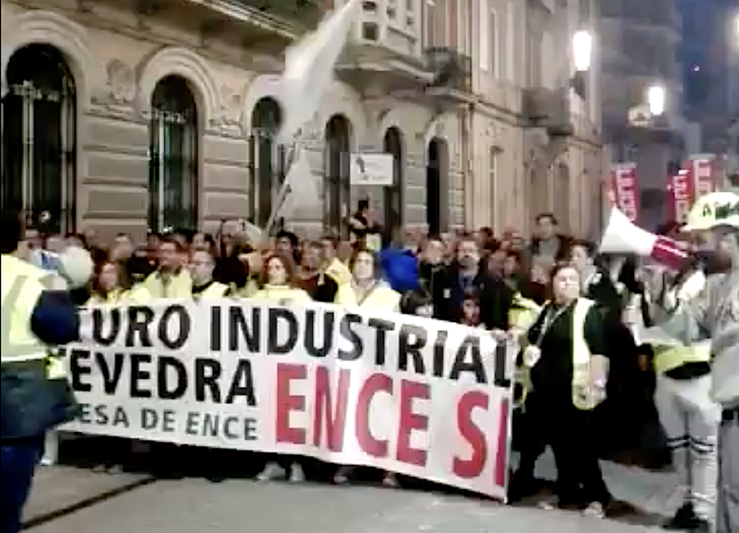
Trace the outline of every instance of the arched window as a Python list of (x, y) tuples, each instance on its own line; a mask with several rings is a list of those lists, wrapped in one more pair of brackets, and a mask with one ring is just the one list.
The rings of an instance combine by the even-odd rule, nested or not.
[(325, 162), (324, 195), (325, 200), (324, 225), (326, 229), (343, 238), (348, 238), (348, 228), (346, 220), (350, 213), (350, 173), (351, 129), (349, 121), (343, 115), (334, 115), (327, 123), (325, 135)]
[(440, 139), (435, 138), (428, 144), (426, 173), (427, 215), (427, 223), (431, 236), (447, 230), (446, 196), (448, 161), (448, 152), (446, 142)]
[(76, 180), (76, 96), (75, 81), (61, 52), (49, 45), (33, 44), (19, 50), (11, 57), (7, 67), (8, 92), (2, 100), (3, 126), (3, 168), (1, 192), (3, 209), (21, 209), (29, 220), (44, 221), (42, 231), (52, 233), (74, 231), (76, 217), (75, 206)]
[(386, 133), (384, 139), (384, 152), (393, 155), (393, 185), (384, 187), (384, 207), (385, 211), (384, 222), (385, 228), (393, 230), (402, 226), (403, 218), (404, 163), (403, 144), (402, 134), (399, 129), (395, 127), (391, 127)]
[(152, 97), (152, 113), (150, 127), (149, 198), (149, 230), (158, 232), (180, 229), (196, 229), (198, 220), (198, 195), (199, 139), (197, 103), (187, 81), (179, 76), (168, 76), (159, 81)]
[(259, 100), (253, 110), (251, 119), (252, 131), (249, 139), (250, 161), (250, 179), (249, 188), (250, 192), (249, 219), (259, 227), (264, 227), (268, 221), (272, 211), (275, 198), (284, 177), (285, 149), (275, 143), (275, 137), (282, 121), (280, 105), (273, 98), (267, 97)]

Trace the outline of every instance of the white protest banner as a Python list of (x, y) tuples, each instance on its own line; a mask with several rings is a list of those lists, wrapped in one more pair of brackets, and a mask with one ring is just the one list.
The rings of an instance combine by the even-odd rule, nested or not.
[(69, 380), (85, 413), (63, 430), (202, 446), (313, 456), (331, 463), (365, 465), (442, 483), (503, 499), (506, 491), (514, 345), (498, 344), (488, 332), (445, 322), (384, 312), (380, 315), (365, 310), (318, 304), (287, 308), (271, 302), (225, 300), (196, 303), (168, 299), (145, 306), (90, 308), (83, 317), (86, 340), (68, 348)]

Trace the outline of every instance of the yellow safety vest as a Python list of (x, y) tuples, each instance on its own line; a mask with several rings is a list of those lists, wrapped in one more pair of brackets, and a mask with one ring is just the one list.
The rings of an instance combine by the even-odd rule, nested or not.
[(334, 258), (325, 270), (326, 274), (332, 277), (336, 281), (339, 286), (350, 283), (352, 278), (349, 268), (337, 258)]
[(217, 282), (213, 282), (208, 288), (201, 292), (193, 294), (193, 298), (197, 300), (208, 299), (216, 299), (223, 298), (229, 289), (227, 285)]
[(146, 287), (140, 284), (131, 289), (126, 296), (126, 301), (130, 303), (141, 303), (146, 302), (152, 299), (151, 295)]
[(516, 293), (513, 300), (513, 304), (509, 312), (509, 323), (512, 328), (517, 328), (523, 331), (527, 331), (536, 321), (542, 308), (532, 300), (522, 297), (520, 293)]
[[(49, 356), (48, 347), (38, 339), (31, 329), (31, 320), (34, 309), (45, 287), (43, 281), (50, 273), (10, 255), (2, 255), (2, 351), (0, 355), (3, 364), (16, 362), (44, 360)], [(64, 376), (63, 365), (58, 358), (49, 358), (47, 374), (51, 380)]]
[(150, 298), (156, 299), (163, 298), (190, 298), (192, 294), (192, 283), (190, 275), (187, 270), (183, 269), (176, 274), (170, 276), (166, 283), (158, 271), (151, 274), (140, 284), (147, 292)]
[(253, 298), (258, 299), (278, 301), (283, 304), (291, 303), (298, 304), (312, 301), (310, 295), (305, 291), (301, 289), (288, 286), (266, 285), (254, 294)]
[(86, 305), (103, 305), (107, 304), (110, 305), (120, 303), (126, 300), (128, 296), (128, 292), (122, 289), (115, 289), (107, 293), (105, 296), (98, 294), (93, 294), (88, 301)]
[(401, 298), (401, 294), (387, 287), (380, 285), (376, 286), (368, 293), (363, 301), (359, 302), (355, 291), (351, 284), (344, 284), (338, 288), (335, 298), (335, 303), (346, 307), (358, 307), (399, 312)]
[(603, 354), (592, 354), (586, 340), (584, 329), (588, 313), (595, 304), (591, 299), (579, 298), (575, 304), (573, 312), (573, 329), (572, 333), (573, 349), (573, 368), (572, 397), (573, 405), (579, 410), (592, 410), (606, 399), (606, 391), (605, 384), (593, 384), (592, 373), (601, 369), (607, 375), (608, 367), (608, 360)]
[(254, 295), (258, 293), (260, 289), (257, 281), (253, 278), (249, 278), (246, 283), (243, 287), (238, 287), (233, 283), (230, 284), (231, 292), (232, 297), (245, 299), (254, 297)]
[(139, 303), (147, 301), (151, 299), (150, 294), (144, 286), (138, 285), (130, 290), (118, 289), (112, 291), (104, 297), (100, 295), (95, 294), (91, 296), (86, 305), (123, 305)]

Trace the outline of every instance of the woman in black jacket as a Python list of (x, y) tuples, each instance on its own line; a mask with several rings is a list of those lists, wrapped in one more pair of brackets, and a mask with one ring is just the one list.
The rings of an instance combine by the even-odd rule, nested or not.
[[(608, 371), (606, 330), (602, 315), (589, 300), (581, 297), (580, 274), (570, 265), (557, 265), (552, 272), (552, 300), (543, 307), (535, 323), (529, 328), (520, 363), (527, 375), (530, 391), (524, 398), (526, 437), (522, 443), (520, 460), (509, 489), (509, 498), (514, 501), (525, 495), (533, 484), (536, 461), (548, 444), (552, 447), (557, 467), (556, 504), (562, 507), (580, 506), (590, 516), (603, 517), (612, 497), (604, 481), (592, 440), (596, 433), (592, 427), (593, 411), (604, 399)], [(548, 508), (556, 503), (545, 501), (540, 504)]]

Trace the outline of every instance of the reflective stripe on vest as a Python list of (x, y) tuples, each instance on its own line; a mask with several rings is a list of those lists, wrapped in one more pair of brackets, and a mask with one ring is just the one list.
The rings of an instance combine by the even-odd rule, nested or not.
[(572, 344), (573, 362), (572, 399), (575, 407), (581, 410), (592, 410), (606, 399), (605, 384), (592, 384), (593, 372), (599, 373), (598, 365), (602, 367), (604, 373), (607, 373), (608, 360), (601, 354), (592, 354), (585, 338), (585, 324), (588, 313), (594, 305), (593, 301), (581, 297), (576, 303), (573, 312)]
[(666, 347), (657, 350), (654, 360), (654, 368), (657, 373), (664, 373), (682, 366), (688, 363), (697, 363), (710, 362), (711, 358), (711, 341), (700, 342), (690, 346)]
[[(13, 319), (16, 308), (21, 298), (22, 293), (30, 277), (26, 275), (21, 275), (14, 279), (10, 289), (3, 297), (1, 307), (2, 311), (1, 322), (1, 332), (2, 338), (0, 342), (2, 350), (1, 354), (4, 361), (10, 360), (17, 361), (43, 359), (46, 355), (41, 344), (31, 342), (24, 344), (13, 343), (11, 340), (11, 333), (13, 326)], [(27, 327), (30, 329), (30, 322)], [(30, 321), (30, 316), (26, 318)]]
[(67, 374), (65, 364), (62, 358), (58, 356), (51, 355), (47, 357), (46, 368), (46, 374), (48, 379), (52, 380), (65, 379)]

